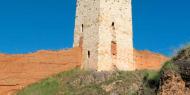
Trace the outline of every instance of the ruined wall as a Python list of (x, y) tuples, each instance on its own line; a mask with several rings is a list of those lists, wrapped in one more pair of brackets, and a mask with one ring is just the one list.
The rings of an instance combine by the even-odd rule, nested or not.
[(137, 70), (147, 69), (158, 70), (162, 67), (165, 62), (169, 60), (169, 58), (160, 54), (155, 53), (148, 51), (143, 51), (135, 50), (134, 48), (134, 56), (135, 66)]

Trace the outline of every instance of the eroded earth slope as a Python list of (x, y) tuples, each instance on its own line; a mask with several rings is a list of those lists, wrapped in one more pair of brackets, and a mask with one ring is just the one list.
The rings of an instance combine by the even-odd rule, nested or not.
[(73, 48), (73, 49), (57, 51), (39, 51), (35, 53), (27, 54), (12, 55), (0, 54), (0, 95), (8, 95), (30, 84), (38, 81), (54, 74), (68, 70), (80, 65), (80, 59), (81, 61), (80, 55), (81, 51), (80, 48)]
[[(78, 47), (75, 48), (66, 50), (54, 51), (48, 51), (44, 50), (29, 54), (22, 54), (12, 55), (4, 54), (0, 54), (0, 95), (9, 95), (21, 89), (26, 86), (36, 82), (47, 77), (64, 71), (69, 70), (73, 68), (78, 67), (81, 65), (81, 49)], [(168, 58), (159, 54), (157, 54), (147, 51), (140, 51), (134, 50), (135, 54), (134, 56), (136, 64), (137, 69), (158, 69), (163, 65), (161, 64), (168, 60)]]

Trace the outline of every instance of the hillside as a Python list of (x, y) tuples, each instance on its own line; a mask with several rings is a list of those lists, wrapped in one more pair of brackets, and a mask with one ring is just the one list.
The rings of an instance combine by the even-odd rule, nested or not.
[(170, 61), (168, 66), (167, 67), (166, 65), (167, 69), (163, 69), (163, 71), (161, 75), (160, 84), (159, 90), (161, 95), (190, 95), (190, 46), (188, 46), (179, 51), (177, 55), (173, 57), (171, 61)]
[(48, 77), (49, 76), (65, 71), (69, 70), (76, 67), (80, 66), (80, 59), (81, 61), (80, 52), (80, 48), (73, 48), (73, 49), (57, 51), (39, 51), (34, 53), (28, 54), (19, 54), (15, 55), (1, 54), (0, 57), (0, 95), (7, 95), (25, 87), (26, 86)]
[[(28, 54), (18, 54), (14, 55), (6, 54), (0, 54), (0, 95), (6, 95), (9, 93), (14, 93), (14, 92), (23, 88), (33, 83), (35, 83), (39, 81), (52, 75), (57, 74), (64, 71), (67, 71), (73, 68), (78, 67), (81, 65), (81, 49), (79, 48), (73, 48), (73, 49), (54, 51), (43, 50), (36, 52)], [(147, 51), (139, 51), (135, 50), (135, 61), (138, 69), (144, 69), (146, 68), (155, 70), (160, 69), (163, 64), (168, 58), (162, 55), (154, 53)]]
[(17, 95), (189, 95), (190, 91), (190, 79), (189, 81), (190, 75), (190, 64), (190, 47), (183, 49), (178, 53), (178, 54), (169, 61), (164, 64), (160, 71), (147, 70), (143, 70), (127, 72), (118, 71), (114, 72), (92, 72), (82, 71), (79, 69), (74, 69), (70, 71), (64, 72), (41, 81), (35, 84), (33, 84), (24, 89), (17, 93)]
[(155, 71), (147, 71), (143, 70), (143, 71), (122, 72), (94, 72), (81, 71), (81, 70), (76, 68), (70, 71), (64, 72), (41, 81), (28, 87), (17, 93), (17, 95), (155, 95), (155, 87), (151, 88), (148, 85), (148, 81), (156, 78), (158, 73)]
[(150, 51), (146, 50), (140, 50), (142, 51), (138, 50), (135, 50), (134, 48), (134, 57), (135, 65), (138, 70), (148, 69), (155, 70), (160, 70), (164, 63), (170, 59), (170, 58), (167, 57), (163, 55), (156, 53), (154, 53)]

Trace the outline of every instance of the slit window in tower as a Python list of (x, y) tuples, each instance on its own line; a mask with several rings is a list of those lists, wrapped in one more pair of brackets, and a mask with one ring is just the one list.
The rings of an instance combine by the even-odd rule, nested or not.
[(90, 58), (90, 51), (88, 51), (88, 58)]
[(84, 31), (84, 27), (83, 23), (81, 28), (82, 32)]
[(112, 25), (111, 25), (114, 30), (115, 30), (115, 24), (116, 23), (112, 22)]

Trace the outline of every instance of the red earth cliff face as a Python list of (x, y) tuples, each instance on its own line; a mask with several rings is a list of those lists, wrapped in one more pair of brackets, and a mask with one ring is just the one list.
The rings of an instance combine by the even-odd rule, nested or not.
[(160, 54), (155, 53), (148, 51), (142, 51), (134, 50), (134, 58), (136, 69), (140, 70), (145, 69), (158, 70), (162, 67), (165, 62), (169, 60), (169, 58)]
[[(16, 92), (17, 91), (30, 84), (34, 83), (47, 77), (61, 72), (69, 70), (76, 67), (80, 67), (81, 63), (81, 50), (80, 46), (75, 48), (66, 50), (54, 51), (48, 51), (44, 50), (29, 54), (22, 54), (12, 55), (4, 54), (0, 54), (0, 95), (9, 95)], [(168, 58), (164, 56), (146, 51), (140, 51), (134, 50), (135, 57), (135, 62), (137, 69), (159, 69), (162, 65), (162, 63), (169, 59)]]
[(44, 51), (46, 50), (35, 52), (37, 53), (26, 54), (10, 55), (4, 54), (0, 54), (0, 95), (9, 95), (16, 92), (17, 91), (30, 84), (34, 83), (47, 77), (64, 71), (69, 70), (76, 67), (79, 67), (81, 62), (81, 49), (79, 48), (73, 48), (73, 49), (57, 51)]

